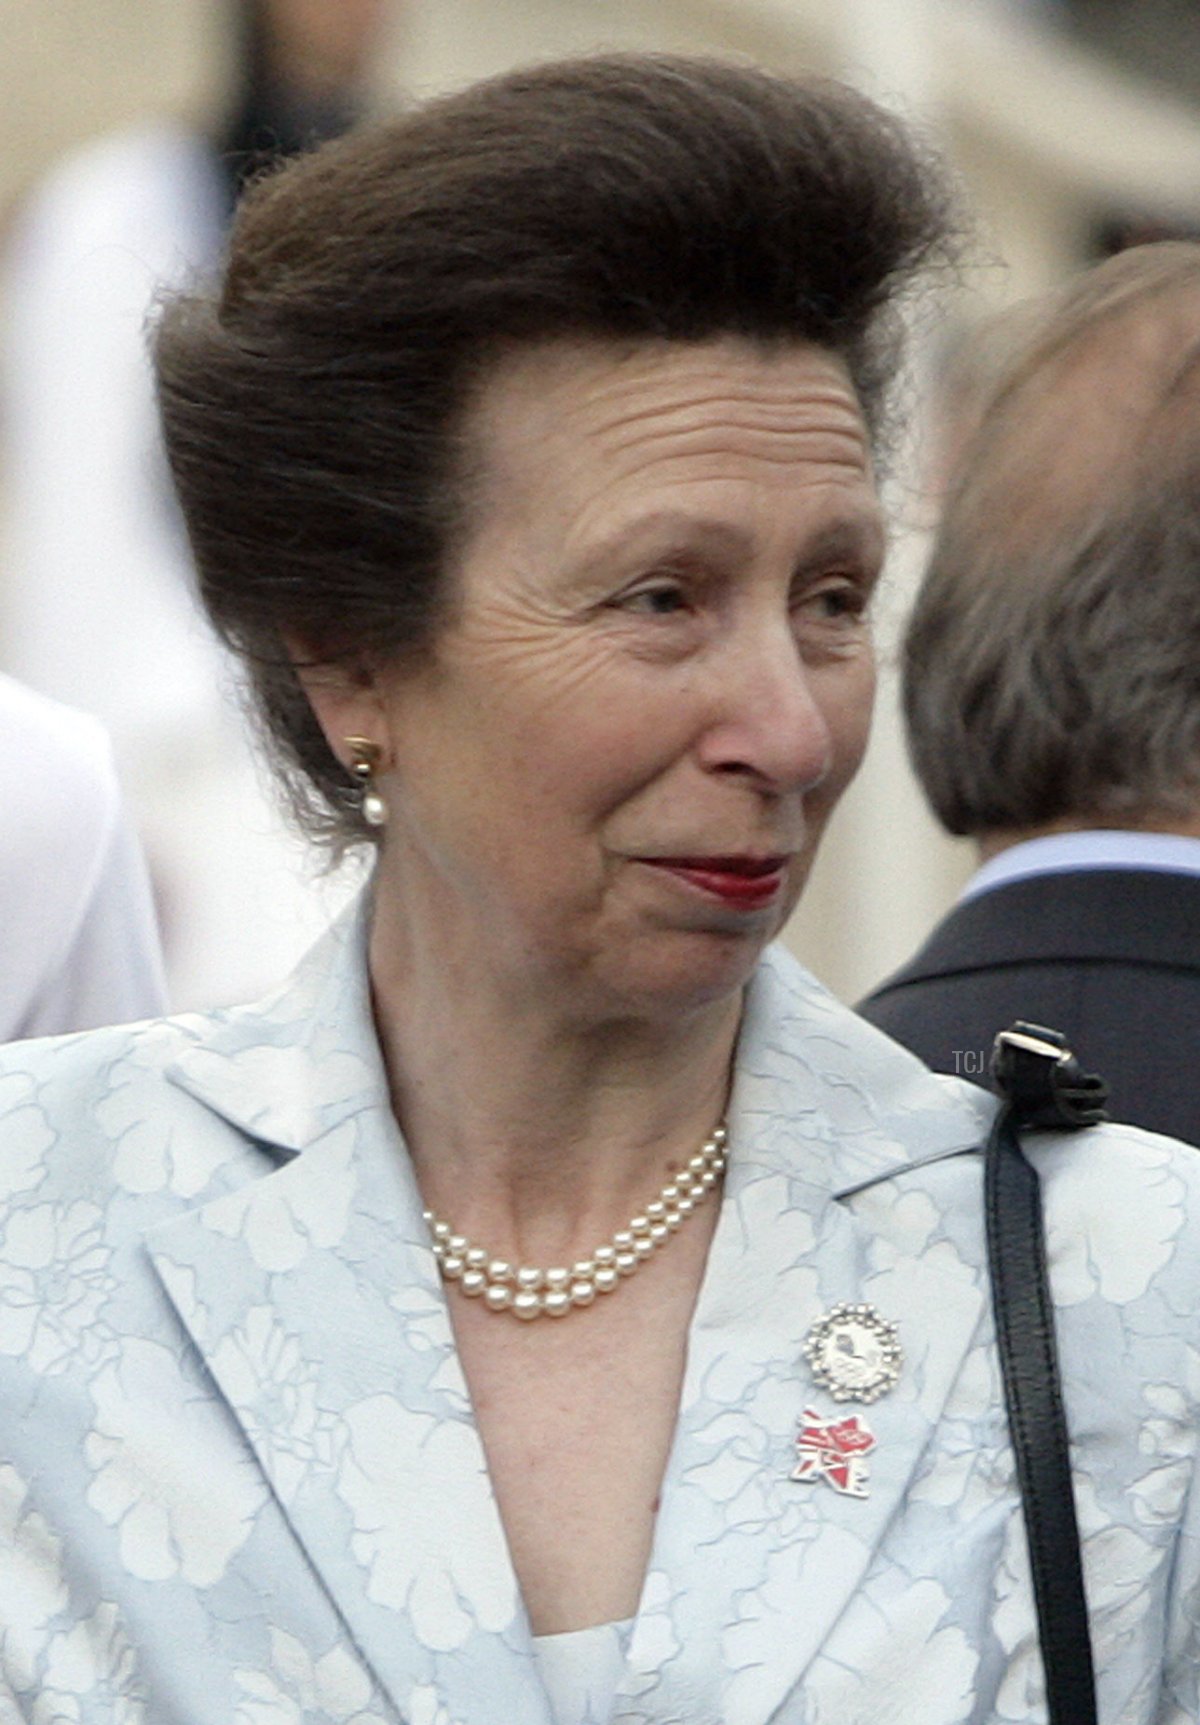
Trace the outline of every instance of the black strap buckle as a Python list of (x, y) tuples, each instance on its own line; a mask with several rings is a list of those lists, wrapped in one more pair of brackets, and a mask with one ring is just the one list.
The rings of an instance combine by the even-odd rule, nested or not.
[(1075, 1130), (1107, 1120), (1108, 1083), (1099, 1075), (1085, 1072), (1067, 1046), (1065, 1037), (1055, 1030), (1019, 1020), (996, 1036), (990, 1066), (994, 1083), (1009, 1105), (1014, 1122), (1019, 1127)]

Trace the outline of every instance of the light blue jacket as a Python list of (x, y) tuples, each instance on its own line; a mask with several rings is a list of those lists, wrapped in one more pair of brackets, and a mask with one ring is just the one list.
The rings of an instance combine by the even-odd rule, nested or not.
[[(362, 914), (335, 929), (276, 998), (252, 1008), (8, 1048), (0, 1061), (0, 1720), (45, 1725), (549, 1725), (549, 1715), (410, 1170), (392, 1114), (368, 1006)], [(652, 1556), (614, 1719), (634, 1725), (950, 1725), (1045, 1718), (1027, 1564), (986, 1293), (979, 1151), (993, 1103), (966, 1085), (933, 1078), (776, 952), (763, 961), (749, 992), (730, 1120), (731, 1170), (698, 1308)], [(1196, 1721), (1200, 1544), (1195, 1472), (1200, 1364), (1200, 1155), (1129, 1128), (1038, 1140), (1104, 1725)], [(899, 1326), (906, 1361), (897, 1388), (861, 1413), (876, 1438), (867, 1498), (793, 1478), (803, 1409), (845, 1414), (812, 1383), (802, 1346), (813, 1320), (841, 1300), (869, 1301)]]

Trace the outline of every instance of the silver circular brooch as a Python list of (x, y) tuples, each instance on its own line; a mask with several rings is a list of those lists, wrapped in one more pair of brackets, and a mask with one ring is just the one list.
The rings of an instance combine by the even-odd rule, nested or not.
[(828, 1390), (835, 1401), (873, 1402), (896, 1386), (903, 1361), (896, 1325), (884, 1319), (873, 1305), (841, 1302), (815, 1320), (808, 1333), (803, 1351), (817, 1383)]

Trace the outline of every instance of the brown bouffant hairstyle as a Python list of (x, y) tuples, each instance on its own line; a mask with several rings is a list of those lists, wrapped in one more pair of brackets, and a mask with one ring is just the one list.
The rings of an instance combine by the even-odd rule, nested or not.
[(726, 335), (817, 343), (844, 356), (875, 434), (899, 356), (897, 302), (921, 271), (950, 255), (951, 202), (941, 170), (897, 120), (849, 88), (820, 79), (776, 76), (745, 65), (665, 56), (607, 54), (510, 72), (328, 145), (255, 184), (241, 203), (217, 292), (185, 294), (165, 306), (154, 343), (167, 449), (195, 557), (201, 594), (218, 632), (246, 662), (260, 716), (301, 823), (337, 848), (374, 835), (361, 821), (358, 792), (322, 737), (282, 642), (301, 643), (316, 664), (394, 663), (427, 651), (444, 615), (444, 577), (463, 526), (462, 419), (490, 361), (514, 345), (571, 337), (695, 341)]
[(935, 811), (948, 831), (971, 836), (1017, 834), (1064, 822), (1135, 827), (1194, 817), (1200, 804), (1200, 245), (1177, 241), (1130, 249), (1083, 275), (1044, 303), (997, 382), (958, 461), (904, 646), (904, 704), (914, 766)]

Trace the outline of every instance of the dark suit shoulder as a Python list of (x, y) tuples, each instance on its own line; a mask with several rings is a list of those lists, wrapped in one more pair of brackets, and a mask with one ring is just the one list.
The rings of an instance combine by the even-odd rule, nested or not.
[(1200, 1142), (1200, 1088), (1193, 1079), (1194, 1051), (1200, 1044), (1200, 878), (1147, 871), (1089, 870), (1017, 881), (961, 903), (939, 924), (913, 959), (876, 988), (857, 1008), (864, 1017), (936, 1069), (986, 1083), (993, 1036), (1018, 1017), (1061, 1029), (1085, 1065), (1104, 1074), (1112, 1089), (1112, 1116), (1195, 1143)]

